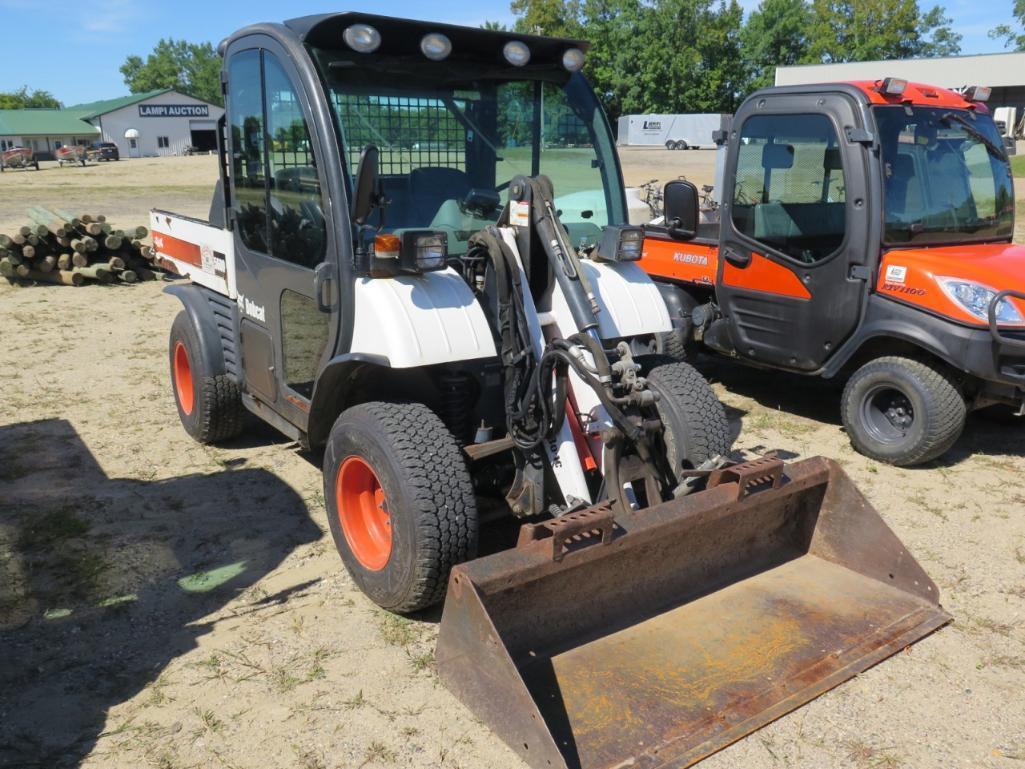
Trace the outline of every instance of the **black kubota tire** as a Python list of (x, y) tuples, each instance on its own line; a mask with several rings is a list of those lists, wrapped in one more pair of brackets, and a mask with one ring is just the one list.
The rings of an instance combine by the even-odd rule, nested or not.
[(443, 598), (452, 566), (476, 557), (478, 541), (478, 516), (472, 482), (460, 446), (440, 418), (424, 404), (369, 402), (349, 408), (338, 417), (330, 433), (324, 457), (324, 492), (330, 529), (341, 559), (358, 587), (379, 606), (397, 613), (409, 613), (429, 607)]
[(210, 372), (201, 355), (198, 334), (185, 310), (179, 312), (172, 324), (169, 341), (169, 359), (172, 388), (180, 419), (188, 434), (201, 443), (214, 443), (235, 437), (241, 433), (244, 426), (245, 413), (238, 384), (226, 374)]
[(657, 409), (665, 427), (664, 436), (667, 456), (674, 472), (695, 467), (717, 456), (728, 456), (731, 446), (729, 424), (723, 407), (706, 379), (690, 365), (682, 362), (657, 364), (646, 373), (649, 386), (659, 394)]
[(950, 374), (937, 366), (909, 358), (890, 356), (871, 361), (856, 371), (847, 382), (842, 397), (842, 420), (855, 449), (868, 457), (897, 466), (911, 466), (927, 462), (942, 455), (955, 443), (965, 425), (967, 409), (961, 389)]
[(695, 351), (695, 345), (691, 339), (687, 329), (683, 328), (675, 328), (671, 331), (656, 333), (656, 351), (660, 354), (679, 362), (692, 358)]

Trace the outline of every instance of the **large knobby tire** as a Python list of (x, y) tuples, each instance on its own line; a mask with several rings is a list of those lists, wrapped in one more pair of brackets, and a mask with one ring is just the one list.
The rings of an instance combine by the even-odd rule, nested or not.
[(245, 413), (238, 384), (226, 374), (209, 371), (201, 354), (197, 332), (185, 310), (179, 312), (172, 325), (169, 340), (169, 357), (172, 388), (180, 419), (187, 433), (200, 443), (214, 443), (235, 437), (241, 433), (244, 425)]
[(707, 460), (728, 455), (731, 447), (729, 424), (723, 407), (705, 378), (689, 364), (678, 362), (658, 364), (645, 374), (649, 385), (659, 396), (657, 408), (665, 428), (663, 433), (667, 457), (674, 473), (699, 466)]
[(892, 356), (877, 359), (866, 364), (856, 371), (847, 382), (842, 397), (842, 419), (855, 450), (876, 460), (899, 466), (911, 466), (927, 462), (944, 454), (955, 442), (964, 428), (967, 412), (965, 399), (956, 381), (947, 371), (921, 361), (902, 357)]
[(476, 556), (478, 540), (478, 517), (473, 487), (463, 454), (455, 438), (436, 414), (423, 404), (368, 402), (345, 410), (336, 421), (329, 436), (324, 459), (324, 485), (329, 524), (338, 552), (354, 581), (373, 602), (395, 613), (415, 612), (436, 603), (444, 596), (451, 567)]

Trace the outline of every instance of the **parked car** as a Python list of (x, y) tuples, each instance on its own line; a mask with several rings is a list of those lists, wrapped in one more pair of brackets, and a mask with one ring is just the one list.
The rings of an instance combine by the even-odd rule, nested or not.
[(119, 150), (116, 144), (111, 142), (94, 142), (90, 148), (90, 154), (97, 160), (117, 161), (120, 159), (119, 154)]

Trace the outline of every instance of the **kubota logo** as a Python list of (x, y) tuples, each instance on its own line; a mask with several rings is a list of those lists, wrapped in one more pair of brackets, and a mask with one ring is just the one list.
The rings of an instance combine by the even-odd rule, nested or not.
[(685, 264), (690, 264), (704, 266), (708, 266), (708, 257), (704, 255), (685, 253), (675, 253), (673, 257), (674, 261)]

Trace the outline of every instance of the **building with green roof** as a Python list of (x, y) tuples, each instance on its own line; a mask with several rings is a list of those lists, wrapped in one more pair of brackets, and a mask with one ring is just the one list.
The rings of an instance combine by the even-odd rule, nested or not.
[(18, 146), (32, 147), (39, 159), (51, 159), (56, 148), (73, 144), (89, 144), (96, 141), (111, 142), (118, 145), (121, 157), (133, 157), (183, 154), (190, 146), (206, 151), (216, 149), (216, 123), (223, 113), (222, 108), (170, 89), (160, 89), (113, 99), (75, 105), (62, 109), (0, 110), (0, 150)]

